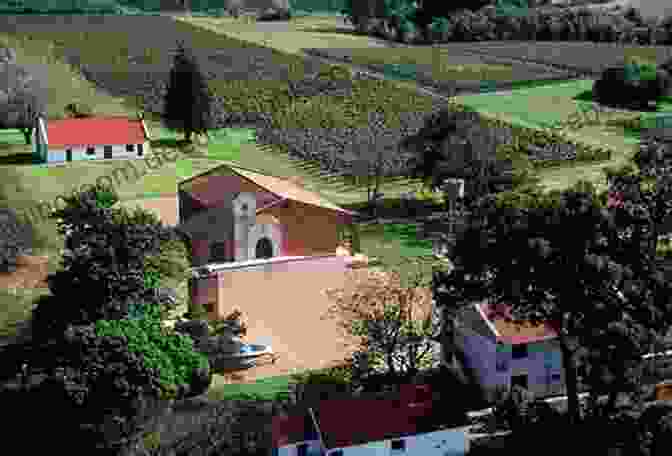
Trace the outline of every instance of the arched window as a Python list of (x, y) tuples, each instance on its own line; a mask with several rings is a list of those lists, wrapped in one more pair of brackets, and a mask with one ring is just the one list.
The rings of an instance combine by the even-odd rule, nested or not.
[(255, 258), (269, 258), (273, 257), (273, 247), (271, 242), (267, 237), (263, 237), (259, 239), (256, 245), (256, 251)]

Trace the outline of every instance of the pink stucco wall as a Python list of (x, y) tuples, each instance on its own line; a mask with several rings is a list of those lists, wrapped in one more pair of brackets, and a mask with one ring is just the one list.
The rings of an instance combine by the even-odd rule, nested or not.
[[(287, 303), (309, 301), (312, 306), (327, 299), (321, 293), (327, 288), (344, 286), (346, 273), (349, 268), (346, 257), (339, 257), (334, 255), (301, 259), (293, 259), (228, 269), (215, 272), (211, 277), (192, 280), (196, 284), (192, 289), (192, 302), (204, 304), (215, 301), (215, 308), (210, 318), (221, 318), (228, 314), (237, 304), (244, 311), (243, 303), (253, 299)], [(301, 310), (298, 303), (296, 311)]]
[[(194, 265), (204, 265), (210, 262), (210, 246), (211, 242), (207, 239), (200, 239), (192, 239), (192, 256)], [(278, 224), (274, 224), (273, 227), (279, 230), (281, 238), (279, 249), (278, 257), (286, 256), (288, 251), (287, 228), (286, 226)], [(234, 240), (230, 240), (228, 241), (215, 241), (218, 242), (223, 242), (226, 253), (234, 257), (235, 257), (236, 248), (238, 243)]]

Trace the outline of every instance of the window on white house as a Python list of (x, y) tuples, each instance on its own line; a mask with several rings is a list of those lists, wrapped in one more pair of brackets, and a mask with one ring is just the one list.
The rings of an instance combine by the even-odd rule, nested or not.
[(95, 148), (93, 147), (87, 147), (86, 150), (86, 155), (95, 155)]
[(138, 144), (137, 152), (138, 156), (143, 156), (143, 146), (142, 144)]
[(519, 386), (525, 389), (529, 388), (528, 387), (528, 376), (526, 375), (515, 375), (511, 377), (511, 388), (514, 388), (515, 386)]
[(512, 346), (512, 358), (515, 359), (520, 359), (527, 358), (528, 354), (528, 351), (527, 344), (518, 344)]
[(130, 144), (127, 144), (126, 147), (126, 151), (129, 152), (133, 152), (134, 150), (134, 145)]
[(404, 451), (406, 446), (405, 445), (405, 441), (403, 440), (393, 440), (391, 443), (391, 449), (397, 451)]

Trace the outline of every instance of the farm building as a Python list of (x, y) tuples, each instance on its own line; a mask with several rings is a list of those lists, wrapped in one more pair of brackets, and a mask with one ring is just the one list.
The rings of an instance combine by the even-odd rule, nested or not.
[(143, 158), (149, 151), (149, 135), (143, 118), (131, 119), (123, 117), (96, 117), (49, 120), (39, 117), (33, 132), (32, 144), (34, 158), (41, 163), (56, 163), (86, 160), (121, 158)]
[(258, 258), (308, 256), (328, 254), (333, 255), (340, 242), (339, 235), (342, 225), (351, 225), (355, 214), (331, 203), (293, 181), (227, 164), (181, 182), (179, 186), (179, 206), (180, 228), (191, 236), (193, 249), (193, 266), (215, 263), (252, 260)]
[(326, 299), (322, 294), (323, 289), (342, 286), (351, 261), (358, 261), (356, 256), (339, 254), (339, 246), (346, 241), (348, 231), (354, 230), (353, 221), (355, 214), (333, 204), (291, 180), (273, 176), (227, 164), (179, 183), (179, 230), (187, 235), (191, 243), (192, 264), (197, 272), (191, 283), (192, 304), (201, 305), (215, 318), (229, 313), (231, 304), (248, 300), (291, 299), (296, 302), (316, 302)]
[(318, 405), (296, 414), (273, 417), (273, 456), (345, 456), (366, 455), (453, 456), (463, 456), (469, 452), (469, 443), (464, 427), (447, 428), (431, 424), (431, 418), (433, 401), (431, 389), (426, 385), (403, 385), (398, 398), (349, 398), (320, 400)]

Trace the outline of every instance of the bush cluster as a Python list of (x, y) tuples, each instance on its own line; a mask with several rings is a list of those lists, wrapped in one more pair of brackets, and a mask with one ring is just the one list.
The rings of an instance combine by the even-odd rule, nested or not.
[(13, 210), (9, 208), (0, 208), (0, 272), (15, 272), (17, 265), (17, 258), (21, 255), (25, 254), (32, 249), (35, 238), (35, 233), (32, 225), (21, 220)]
[(161, 315), (157, 303), (147, 302), (140, 318), (133, 318), (117, 320), (100, 320), (95, 323), (96, 333), (99, 337), (112, 336), (121, 338), (127, 346), (129, 351), (142, 355), (147, 366), (159, 372), (159, 378), (164, 393), (170, 392), (170, 396), (175, 396), (175, 386), (180, 387), (186, 391), (193, 380), (193, 376), (197, 369), (207, 369), (208, 365), (205, 357), (194, 350), (193, 340), (189, 337), (181, 334), (165, 330), (161, 324)]
[(640, 110), (648, 110), (649, 102), (655, 102), (663, 96), (668, 95), (672, 85), (672, 77), (665, 68), (660, 70), (654, 65), (627, 61), (624, 65), (607, 68), (593, 86), (593, 96), (601, 103), (608, 106), (625, 107), (633, 107)]
[(162, 226), (152, 214), (138, 210), (132, 213), (111, 207), (118, 198), (111, 187), (99, 185), (65, 198), (65, 208), (54, 212), (53, 217), (59, 219), (59, 230), (65, 234), (66, 249), (61, 270), (48, 277), (51, 294), (38, 298), (30, 322), (31, 338), (8, 347), (2, 353), (3, 362), (0, 368), (0, 396), (9, 409), (43, 410), (37, 420), (27, 413), (28, 422), (16, 419), (13, 435), (18, 435), (29, 426), (52, 430), (68, 448), (58, 448), (59, 452), (77, 450), (115, 453), (122, 448), (137, 444), (142, 427), (160, 408), (171, 400), (202, 393), (210, 384), (211, 376), (207, 359), (195, 351), (191, 339), (164, 328), (161, 322), (161, 304), (153, 289), (147, 289), (143, 274), (143, 261), (147, 255), (158, 255), (162, 241), (171, 240), (171, 231)]
[(655, 24), (644, 21), (638, 11), (632, 8), (619, 12), (584, 9), (570, 9), (559, 7), (531, 8), (523, 4), (503, 7), (488, 1), (474, 2), (460, 6), (454, 2), (423, 2), (422, 9), (418, 9), (413, 2), (407, 0), (387, 4), (387, 15), (383, 18), (368, 18), (369, 24), (359, 27), (383, 38), (411, 44), (434, 42), (515, 40), (520, 41), (592, 41), (666, 45), (672, 43), (672, 15), (662, 19)]

